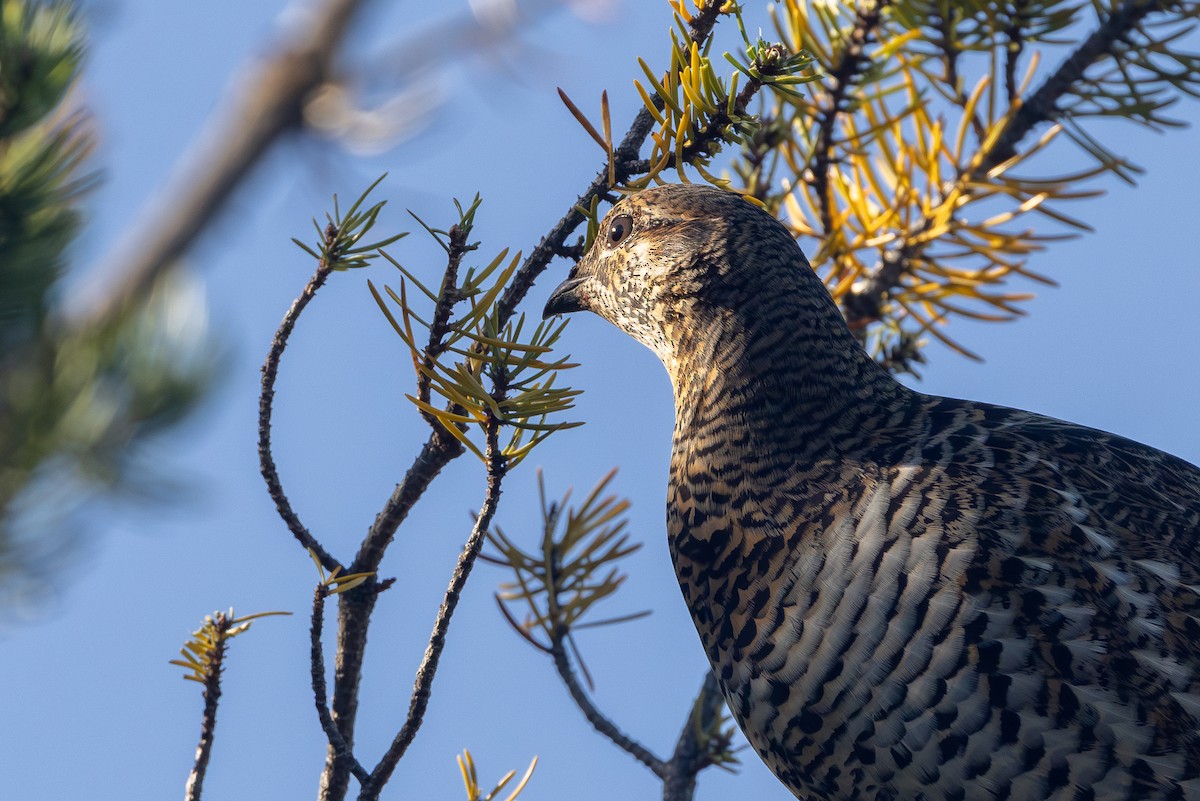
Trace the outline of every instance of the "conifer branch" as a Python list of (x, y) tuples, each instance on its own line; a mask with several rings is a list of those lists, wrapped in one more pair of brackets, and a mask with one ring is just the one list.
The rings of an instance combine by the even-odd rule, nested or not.
[(406, 719), (386, 752), (364, 783), (359, 797), (360, 801), (375, 801), (415, 737), (422, 724), (450, 624), (463, 590), (481, 550), (486, 534), (498, 507), (503, 479), (507, 471), (507, 461), (501, 452), (498, 438), (500, 426), (499, 420), (492, 419), (486, 429), (488, 468), (487, 492), (469, 537), (460, 555), (436, 618), (426, 651), (418, 669)]
[[(402, 481), (398, 484), (371, 526), (350, 568), (351, 573), (376, 571), (389, 543), (413, 506), (449, 462), (463, 452), (462, 446), (444, 431), (435, 431), (424, 444)], [(352, 745), (366, 636), (376, 595), (361, 587), (343, 594), (339, 603), (338, 664), (332, 707), (340, 731), (348, 743)], [(501, 326), (511, 319), (518, 305), (574, 232), (587, 220), (578, 208), (590, 208), (593, 198), (605, 198), (610, 190), (607, 164), (580, 197), (530, 252), (505, 289), (497, 304), (497, 316)], [(627, 179), (625, 163), (635, 160), (654, 123), (650, 110), (642, 108), (614, 152), (617, 182)], [(341, 801), (346, 795), (349, 773), (328, 754), (319, 797), (323, 801)], [(720, 4), (712, 3), (694, 17), (691, 26), (692, 38), (699, 42), (706, 41), (721, 13)]]
[[(958, 178), (965, 183), (1015, 156), (1019, 145), (1036, 127), (1057, 120), (1061, 113), (1058, 103), (1079, 81), (1088, 67), (1112, 54), (1112, 48), (1132, 31), (1150, 14), (1170, 4), (1129, 0), (1097, 27), (1018, 109), (994, 143), (970, 169)], [(911, 264), (935, 239), (922, 236), (934, 225), (933, 220), (927, 219), (898, 246), (885, 252), (879, 268), (843, 297), (843, 306), (852, 329), (861, 329), (869, 322), (880, 319), (885, 299), (911, 271)]]
[(827, 88), (818, 118), (815, 144), (809, 181), (820, 204), (820, 221), (826, 238), (836, 235), (834, 221), (833, 202), (830, 191), (830, 174), (837, 166), (835, 140), (839, 120), (852, 94), (857, 79), (870, 62), (866, 49), (876, 36), (884, 10), (891, 0), (879, 0), (856, 10), (854, 26), (847, 35), (837, 61), (827, 73)]
[(1113, 55), (1114, 47), (1125, 39), (1150, 15), (1168, 11), (1177, 4), (1168, 0), (1127, 0), (1095, 29), (1024, 102), (982, 163), (980, 172), (984, 172), (1014, 156), (1020, 143), (1036, 128), (1048, 122), (1058, 121), (1062, 113), (1059, 103), (1081, 80), (1089, 67)]

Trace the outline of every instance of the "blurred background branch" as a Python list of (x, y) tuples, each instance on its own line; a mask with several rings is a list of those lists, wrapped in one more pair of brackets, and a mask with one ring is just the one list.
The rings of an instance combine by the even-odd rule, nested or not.
[[(129, 227), (125, 235), (92, 271), (91, 284), (66, 311), (79, 325), (102, 320), (145, 291), (157, 275), (187, 253), (274, 143), (291, 132), (306, 132), (334, 140), (356, 152), (390, 149), (404, 134), (423, 125), (439, 104), (433, 72), (456, 53), (484, 51), (511, 39), (533, 19), (563, 7), (565, 0), (480, 3), (466, 12), (451, 15), (434, 29), (416, 34), (408, 31), (360, 70), (348, 69), (341, 52), (357, 18), (371, 5), (371, 0), (298, 0), (282, 17), (288, 20), (280, 42), (270, 47), (268, 55), (243, 71), (176, 166), (170, 179)], [(380, 83), (379, 75), (388, 76), (382, 89), (372, 86), (370, 93), (386, 99), (368, 106), (364, 86)]]
[(164, 274), (145, 286), (145, 299), (135, 308), (121, 308), (88, 329), (67, 329), (54, 315), (60, 279), (68, 267), (67, 253), (81, 226), (80, 201), (94, 182), (88, 163), (95, 136), (89, 116), (76, 108), (72, 95), (84, 49), (84, 33), (70, 4), (1, 0), (0, 5), (0, 605), (11, 608), (18, 599), (39, 594), (75, 539), (88, 529), (80, 511), (101, 491), (152, 498), (170, 489), (167, 480), (145, 469), (145, 449), (153, 436), (180, 421), (197, 403), (215, 370), (215, 358), (205, 353), (207, 323), (202, 292), (181, 274)]
[(295, 30), (260, 63), (235, 85), (176, 168), (174, 176), (128, 230), (124, 238), (99, 266), (100, 284), (94, 296), (85, 292), (86, 308), (70, 310), (88, 324), (104, 320), (145, 291), (155, 277), (184, 254), (274, 141), (285, 133), (303, 125), (305, 105), (316, 90), (332, 80), (335, 57), (352, 19), (367, 0), (324, 0), (304, 12)]

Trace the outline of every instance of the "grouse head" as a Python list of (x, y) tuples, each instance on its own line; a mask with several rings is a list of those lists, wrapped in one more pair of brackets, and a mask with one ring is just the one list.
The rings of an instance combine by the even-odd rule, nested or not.
[(584, 310), (592, 311), (654, 350), (676, 379), (681, 372), (697, 369), (719, 355), (737, 351), (742, 361), (765, 338), (814, 355), (834, 344), (837, 350), (859, 351), (827, 289), (813, 272), (790, 232), (777, 219), (736, 194), (703, 185), (663, 185), (620, 200), (605, 217), (593, 245), (549, 298), (544, 311), (545, 316)]

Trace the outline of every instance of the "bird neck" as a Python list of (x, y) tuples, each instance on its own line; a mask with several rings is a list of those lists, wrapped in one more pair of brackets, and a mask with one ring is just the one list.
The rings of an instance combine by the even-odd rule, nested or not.
[(779, 469), (787, 470), (804, 461), (828, 460), (861, 445), (870, 433), (890, 425), (917, 395), (900, 384), (868, 356), (839, 319), (823, 325), (819, 319), (805, 324), (793, 318), (779, 324), (742, 314), (747, 325), (728, 320), (720, 327), (680, 338), (670, 369), (676, 409), (675, 456), (685, 458), (689, 452), (714, 448), (749, 449), (759, 459), (780, 462)]

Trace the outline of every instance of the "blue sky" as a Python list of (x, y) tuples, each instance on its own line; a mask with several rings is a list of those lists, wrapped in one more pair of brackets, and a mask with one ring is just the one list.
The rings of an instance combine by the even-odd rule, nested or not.
[[(405, 207), (438, 225), (452, 222), (450, 197), (484, 196), (477, 223), (483, 261), (506, 246), (528, 250), (595, 174), (601, 153), (564, 111), (553, 89), (560, 85), (588, 110), (608, 88), (618, 129), (636, 110), (637, 54), (658, 63), (670, 20), (665, 3), (625, 1), (597, 25), (567, 10), (540, 20), (517, 48), (481, 53), (455, 44), (419, 80), (444, 100), (422, 133), (384, 154), (362, 159), (315, 140), (294, 138), (275, 147), (190, 259), (208, 294), (212, 326), (229, 350), (227, 372), (204, 410), (154, 452), (156, 470), (185, 482), (190, 491), (156, 508), (107, 503), (92, 516), (93, 532), (55, 600), (1, 635), (0, 685), (8, 690), (0, 726), (0, 777), (6, 796), (31, 801), (85, 798), (160, 799), (180, 796), (198, 736), (201, 694), (169, 661), (206, 613), (233, 605), (239, 613), (288, 608), (298, 616), (263, 620), (231, 647), (207, 799), (313, 797), (325, 748), (307, 683), (307, 611), (316, 571), (277, 518), (258, 474), (255, 447), (258, 370), (275, 326), (314, 268), (289, 237), (307, 238), (333, 191), (350, 198), (386, 169), (384, 227), (412, 229)], [(921, 389), (1023, 407), (1124, 434), (1198, 462), (1196, 312), (1200, 278), (1195, 250), (1196, 129), (1157, 135), (1127, 126), (1105, 126), (1109, 143), (1147, 168), (1136, 189), (1107, 180), (1107, 196), (1072, 207), (1097, 233), (1051, 247), (1030, 265), (1063, 285), (1038, 291), (1028, 319), (1009, 325), (956, 324), (952, 332), (987, 361), (974, 364), (934, 344)], [(606, 606), (612, 615), (653, 608), (648, 619), (581, 634), (579, 643), (597, 680), (596, 701), (623, 728), (661, 755), (669, 753), (706, 666), (674, 581), (663, 537), (663, 506), (672, 410), (669, 384), (654, 356), (596, 318), (580, 317), (565, 334), (563, 346), (583, 363), (570, 378), (585, 391), (575, 414), (589, 425), (552, 438), (509, 478), (497, 521), (510, 536), (533, 543), (537, 516), (534, 466), (543, 466), (549, 495), (588, 488), (613, 466), (621, 466), (613, 489), (632, 500), (630, 531), (647, 545), (627, 562), (628, 587)], [(334, 277), (304, 317), (284, 360), (276, 404), (276, 459), (300, 516), (332, 552), (346, 559), (427, 434), (403, 395), (413, 380), (403, 349), (366, 292), (367, 277), (394, 284), (396, 272), (382, 266)], [(657, 779), (591, 731), (542, 656), (509, 632), (490, 597), (504, 573), (481, 564), (456, 616), (426, 723), (384, 797), (462, 798), (454, 754), (469, 746), (485, 782), (541, 756), (527, 799), (651, 798), (660, 794)], [(275, 36), (283, 2), (227, 0), (202, 4), (107, 0), (89, 7), (94, 29), (84, 95), (98, 117), (105, 182), (90, 203), (90, 225), (76, 255), (83, 266), (95, 263), (152, 196), (240, 67)], [(451, 567), (484, 491), (482, 467), (465, 457), (450, 467), (402, 527), (382, 572), (399, 580), (382, 599), (372, 626), (358, 737), (359, 759), (372, 765), (402, 721), (411, 682)], [(353, 39), (359, 61), (426, 24), (427, 4), (403, 3), (369, 18)], [(740, 775), (703, 774), (698, 799), (790, 797), (748, 751)], [(419, 274), (437, 275), (440, 250), (419, 233), (393, 250)], [(534, 315), (567, 266), (558, 263), (531, 295), (525, 308)], [(1182, 103), (1175, 116), (1200, 121), (1200, 107)], [(444, 4), (444, 13), (470, 13), (461, 2)]]

